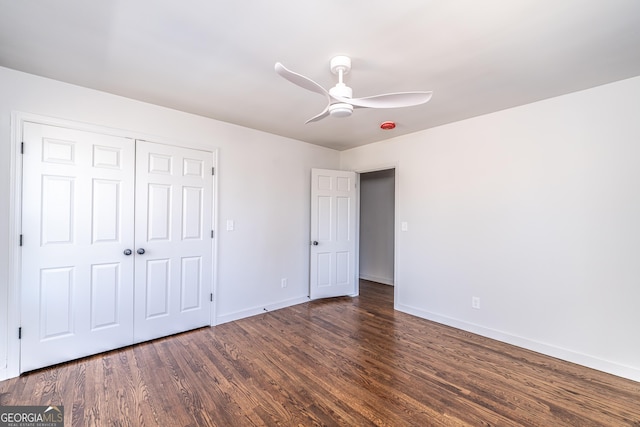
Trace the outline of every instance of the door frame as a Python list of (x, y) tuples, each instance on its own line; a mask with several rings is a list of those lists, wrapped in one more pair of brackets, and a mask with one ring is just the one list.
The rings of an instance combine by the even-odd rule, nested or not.
[(360, 199), (361, 183), (360, 184), (361, 174), (392, 169), (395, 171), (394, 176), (394, 256), (393, 262), (394, 270), (393, 278), (394, 282), (394, 310), (397, 310), (398, 293), (400, 286), (398, 279), (398, 248), (399, 234), (401, 230), (399, 218), (400, 205), (399, 190), (399, 162), (382, 163), (375, 166), (364, 168), (356, 168), (357, 193), (356, 200), (357, 205), (356, 222), (357, 235), (356, 238), (356, 263), (357, 271), (356, 294), (359, 295), (360, 263), (359, 264), (360, 244), (360, 236), (361, 230), (360, 225), (360, 212), (361, 204)]
[(6, 344), (7, 354), (6, 366), (1, 366), (4, 360), (0, 359), (0, 381), (19, 376), (20, 372), (20, 341), (18, 334), (21, 322), (21, 263), (20, 237), (22, 230), (22, 176), (23, 172), (21, 147), (22, 139), (22, 130), (24, 122), (32, 122), (41, 124), (128, 138), (134, 140), (144, 140), (182, 147), (208, 151), (212, 152), (215, 175), (213, 177), (213, 198), (212, 227), (215, 235), (212, 241), (212, 276), (211, 291), (213, 298), (210, 314), (210, 326), (216, 326), (218, 299), (218, 219), (219, 169), (218, 165), (219, 149), (214, 147), (181, 144), (177, 141), (167, 138), (93, 124), (89, 124), (76, 121), (17, 111), (11, 111), (11, 132), (9, 178), (9, 219), (10, 229), (8, 233), (8, 277), (10, 281), (7, 287), (7, 340)]
[[(310, 201), (311, 212), (310, 221), (309, 280), (308, 299), (321, 299), (339, 296), (357, 296), (359, 289), (358, 283), (359, 279), (357, 253), (358, 235), (358, 202), (359, 194), (358, 185), (359, 177), (356, 172), (337, 169), (311, 168)], [(320, 292), (320, 286), (313, 286), (319, 281), (317, 276), (319, 264), (316, 254), (331, 252), (330, 283), (330, 291)], [(322, 240), (319, 234), (321, 216), (318, 212), (320, 194), (328, 194), (332, 201), (330, 204), (329, 223), (331, 237), (327, 240)], [(349, 204), (348, 213), (348, 227), (349, 231), (347, 240), (338, 240), (337, 226), (338, 222), (338, 198), (343, 196), (348, 193)], [(350, 290), (344, 294), (346, 286), (337, 284), (338, 266), (336, 247), (344, 250), (347, 246), (349, 251), (349, 260), (347, 265), (349, 280), (352, 285)], [(329, 189), (319, 189), (320, 178), (329, 176), (335, 187), (332, 183)], [(347, 178), (349, 182), (349, 190), (338, 190), (338, 182), (339, 178)], [(332, 249), (326, 250), (316, 247), (319, 240), (323, 246), (327, 243)], [(343, 289), (334, 289), (343, 286)]]

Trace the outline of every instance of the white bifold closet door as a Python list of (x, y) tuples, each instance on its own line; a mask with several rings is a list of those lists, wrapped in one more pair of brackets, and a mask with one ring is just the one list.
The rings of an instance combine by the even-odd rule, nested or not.
[(21, 372), (27, 371), (147, 340), (210, 324), (212, 269), (212, 241), (210, 236), (212, 223), (212, 153), (35, 123), (25, 123), (23, 129), (24, 152), (23, 159), (21, 306)]

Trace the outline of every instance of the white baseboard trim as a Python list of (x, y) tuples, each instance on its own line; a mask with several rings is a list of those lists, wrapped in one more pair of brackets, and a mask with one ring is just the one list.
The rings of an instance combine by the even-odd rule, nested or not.
[(371, 275), (363, 274), (361, 273), (359, 277), (361, 279), (379, 283), (393, 286), (394, 282), (393, 278), (389, 279), (390, 278), (384, 278)]
[(300, 297), (269, 304), (270, 305), (256, 307), (219, 316), (216, 317), (215, 325), (219, 325), (225, 323), (253, 316), (267, 312), (272, 311), (303, 303), (310, 301), (308, 297)]
[(429, 312), (413, 307), (402, 304), (396, 304), (395, 309), (415, 316), (476, 334), (539, 353), (617, 376), (635, 381), (640, 382), (640, 369), (605, 360), (568, 349), (555, 346), (485, 327), (471, 323)]
[(2, 367), (4, 368), (0, 368), (0, 381), (3, 381), (12, 378), (16, 377), (19, 375), (14, 375), (11, 373), (10, 373), (8, 368), (6, 367)]

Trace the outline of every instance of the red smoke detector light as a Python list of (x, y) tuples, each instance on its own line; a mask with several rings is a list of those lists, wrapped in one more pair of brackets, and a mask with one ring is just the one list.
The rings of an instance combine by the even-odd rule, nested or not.
[(391, 130), (395, 128), (396, 126), (396, 124), (392, 121), (386, 121), (382, 123), (381, 122), (380, 128), (384, 130)]

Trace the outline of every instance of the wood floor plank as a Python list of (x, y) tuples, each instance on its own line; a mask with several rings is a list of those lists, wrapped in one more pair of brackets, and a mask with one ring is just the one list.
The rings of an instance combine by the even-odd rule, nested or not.
[(65, 405), (65, 425), (82, 426), (480, 426), (640, 426), (640, 384), (432, 322), (393, 310), (393, 287), (361, 281), (361, 296), (314, 301), (210, 328), (204, 328), (29, 373), (0, 383), (0, 405)]

